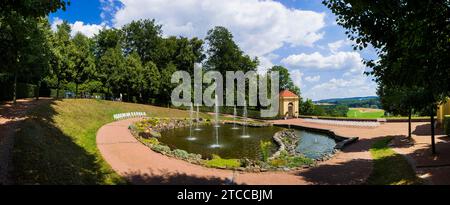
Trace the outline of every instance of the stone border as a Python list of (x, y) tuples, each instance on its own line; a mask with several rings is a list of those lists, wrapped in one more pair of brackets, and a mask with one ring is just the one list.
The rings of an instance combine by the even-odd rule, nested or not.
[(334, 139), (336, 141), (337, 141), (335, 148), (336, 149), (341, 150), (347, 146), (359, 140), (359, 137), (347, 137), (341, 136), (337, 134), (333, 131), (326, 129), (324, 129), (309, 127), (297, 125), (291, 125), (279, 124), (275, 124), (275, 126), (278, 126), (287, 128), (292, 127), (309, 131), (322, 133), (327, 135)]

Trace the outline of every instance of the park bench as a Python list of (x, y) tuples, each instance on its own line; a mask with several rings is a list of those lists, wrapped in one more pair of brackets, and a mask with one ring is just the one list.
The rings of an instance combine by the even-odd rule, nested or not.
[(128, 113), (124, 113), (114, 114), (113, 116), (114, 120), (119, 120), (131, 118), (141, 117), (145, 117), (147, 116), (146, 112), (130, 112)]

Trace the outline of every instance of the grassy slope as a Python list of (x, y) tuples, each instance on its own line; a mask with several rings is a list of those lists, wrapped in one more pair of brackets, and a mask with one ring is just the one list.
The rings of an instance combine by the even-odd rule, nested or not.
[(404, 157), (396, 153), (387, 146), (392, 139), (393, 138), (385, 138), (374, 143), (374, 144), (370, 151), (374, 160), (374, 167), (371, 175), (368, 180), (368, 184), (375, 185), (404, 185), (421, 184), (420, 179), (416, 176), (414, 171), (410, 165)]
[(384, 111), (380, 110), (380, 111), (367, 112), (363, 112), (359, 110), (355, 109), (350, 109), (347, 114), (347, 117), (352, 118), (370, 119), (383, 118), (384, 116)]
[[(17, 133), (14, 150), (13, 161), (15, 169), (12, 174), (17, 184), (114, 184), (127, 183), (118, 176), (102, 158), (97, 148), (95, 139), (97, 130), (103, 125), (113, 121), (112, 115), (116, 113), (136, 111), (146, 111), (150, 116), (165, 117), (186, 117), (190, 114), (184, 111), (144, 105), (92, 100), (64, 100), (44, 104), (32, 110), (30, 119), (26, 119)], [(210, 116), (202, 114), (202, 118)]]

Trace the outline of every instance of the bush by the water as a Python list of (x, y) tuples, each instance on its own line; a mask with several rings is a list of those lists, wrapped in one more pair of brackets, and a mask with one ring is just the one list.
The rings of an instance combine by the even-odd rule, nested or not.
[(261, 141), (260, 144), (260, 148), (262, 157), (262, 161), (267, 162), (268, 158), (270, 157), (270, 149), (272, 145), (273, 144), (269, 141)]
[(241, 166), (240, 160), (238, 159), (223, 159), (219, 156), (218, 155), (214, 155), (213, 154), (212, 159), (204, 161), (204, 164), (209, 167), (220, 168), (237, 168)]
[(276, 158), (269, 161), (269, 164), (274, 167), (284, 167), (291, 168), (298, 167), (306, 165), (310, 165), (314, 163), (315, 162), (311, 159), (301, 156), (290, 156), (288, 152), (286, 151), (282, 151), (279, 157)]

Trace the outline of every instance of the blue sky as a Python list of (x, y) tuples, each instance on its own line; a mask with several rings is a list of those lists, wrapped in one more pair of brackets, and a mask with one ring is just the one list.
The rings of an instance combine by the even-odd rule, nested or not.
[(119, 27), (134, 20), (145, 18), (156, 19), (163, 27), (164, 36), (172, 35), (192, 37), (197, 36), (203, 38), (208, 30), (214, 26), (224, 26), (230, 29), (234, 36), (236, 41), (245, 52), (260, 59), (261, 63), (259, 70), (263, 70), (273, 65), (281, 65), (288, 68), (296, 85), (301, 86), (302, 96), (315, 100), (340, 97), (368, 96), (375, 95), (376, 85), (371, 79), (363, 74), (366, 69), (361, 62), (362, 59), (373, 59), (377, 57), (371, 49), (361, 52), (353, 51), (350, 41), (346, 37), (343, 29), (335, 23), (333, 14), (318, 0), (287, 0), (273, 1), (251, 0), (192, 0), (188, 1), (182, 0), (163, 1), (157, 0), (77, 0), (72, 2), (66, 11), (59, 11), (50, 15), (50, 20), (54, 27), (63, 20), (67, 20), (72, 25), (73, 33), (80, 32), (92, 37), (103, 27)]

